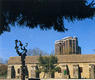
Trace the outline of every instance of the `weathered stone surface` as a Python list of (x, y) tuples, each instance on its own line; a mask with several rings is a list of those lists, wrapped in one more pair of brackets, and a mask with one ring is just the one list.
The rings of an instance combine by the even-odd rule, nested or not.
[[(58, 63), (94, 63), (95, 61), (95, 54), (79, 55), (81, 54), (77, 55), (73, 54), (74, 55), (59, 55), (55, 56), (58, 58)], [(26, 59), (26, 64), (35, 64), (39, 63), (38, 60), (39, 56), (27, 56)], [(21, 63), (21, 61), (19, 60), (21, 60), (19, 56), (15, 56), (17, 57), (10, 57), (10, 59), (8, 61), (9, 66), (10, 64), (15, 65), (17, 64), (18, 65), (22, 64)]]
[[(61, 69), (61, 72), (55, 72), (55, 78), (59, 79), (63, 78), (75, 78), (73, 74), (74, 71), (73, 70), (74, 66), (72, 65), (78, 65), (79, 69), (78, 67), (79, 71), (81, 69), (80, 73), (76, 72), (80, 75), (81, 78), (87, 78), (87, 79), (91, 78), (91, 75), (89, 74), (93, 74), (94, 69), (93, 67), (93, 71), (92, 69), (90, 73), (89, 69), (92, 67), (88, 66), (92, 64), (95, 65), (95, 54), (90, 54), (88, 55), (61, 55), (57, 56), (58, 60), (58, 62), (57, 67), (58, 65)], [(34, 73), (35, 71), (35, 67), (38, 63), (38, 58), (40, 57), (36, 56), (27, 56), (26, 59), (26, 63), (28, 70), (29, 78), (34, 77), (35, 77), (36, 74)], [(8, 62), (8, 69), (9, 73), (8, 71), (9, 75), (8, 73), (8, 78), (10, 78), (10, 66), (13, 66), (13, 64), (16, 72), (16, 78), (19, 78), (17, 77), (21, 75), (17, 73), (17, 70), (21, 67), (20, 58), (21, 57), (11, 57)], [(67, 65), (68, 67), (69, 75), (68, 75), (65, 77), (63, 75), (62, 70), (64, 67), (64, 65)], [(75, 77), (78, 78), (79, 78), (79, 76)], [(39, 76), (42, 77), (42, 76), (43, 75)]]
[(77, 54), (81, 54), (81, 49), (78, 45), (78, 41), (77, 37), (68, 37), (64, 38), (60, 40), (55, 41), (55, 55), (64, 55)]

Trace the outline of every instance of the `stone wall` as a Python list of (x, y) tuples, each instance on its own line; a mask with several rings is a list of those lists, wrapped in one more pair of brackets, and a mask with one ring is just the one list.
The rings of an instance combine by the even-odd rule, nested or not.
[[(64, 55), (56, 56), (58, 59), (58, 63), (57, 67), (58, 65), (61, 69), (61, 71), (59, 72), (55, 72), (55, 78), (57, 79), (61, 78), (59, 79), (63, 78), (65, 79), (68, 78), (73, 78), (71, 79), (77, 78), (81, 78), (85, 79), (83, 78), (90, 79), (88, 78), (94, 79), (95, 77), (95, 55), (89, 54), (91, 55)], [(21, 64), (20, 57), (11, 57), (8, 62), (8, 77), (6, 78), (10, 79), (11, 77), (11, 70), (12, 66), (14, 66), (15, 72), (15, 78), (17, 78), (17, 79), (21, 77), (21, 70), (20, 73), (18, 73), (21, 67)], [(31, 77), (35, 78), (36, 76), (35, 69), (36, 71), (36, 66), (39, 62), (38, 61), (39, 56), (27, 56), (26, 59), (26, 65), (28, 69), (28, 77), (31, 78)], [(44, 73), (41, 73), (40, 76), (40, 78), (43, 78)], [(67, 73), (64, 75), (64, 74), (66, 71)]]
[[(89, 79), (89, 78), (94, 79), (95, 77), (94, 73), (95, 75), (95, 63), (61, 63), (57, 65), (61, 68), (61, 71), (59, 72), (55, 72), (55, 78), (58, 79), (63, 79), (61, 78), (65, 79), (72, 78), (72, 79), (77, 78), (75, 79), (81, 78), (86, 79), (84, 78)], [(34, 78), (36, 77), (36, 71), (35, 73), (36, 68), (36, 64), (27, 64), (28, 72), (28, 77), (31, 78), (31, 77)], [(18, 73), (18, 69), (22, 68), (21, 67), (21, 65), (16, 64), (14, 65), (15, 71), (15, 77), (16, 79), (20, 79), (21, 78), (21, 74), (20, 73), (22, 72)], [(12, 65), (8, 65), (8, 74), (7, 78), (10, 79), (11, 79), (11, 66), (14, 66)], [(40, 78), (43, 78), (44, 73), (40, 73)], [(46, 78), (48, 78), (47, 76)]]

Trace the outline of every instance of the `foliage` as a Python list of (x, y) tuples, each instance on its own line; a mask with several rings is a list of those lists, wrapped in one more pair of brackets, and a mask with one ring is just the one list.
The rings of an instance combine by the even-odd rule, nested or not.
[(40, 68), (41, 72), (49, 73), (49, 74), (52, 78), (52, 74), (53, 76), (55, 71), (56, 72), (57, 71), (61, 68), (56, 66), (57, 62), (57, 57), (53, 56), (54, 55), (48, 56), (41, 56), (41, 54), (38, 60), (39, 60), (39, 65), (41, 69)]
[(0, 76), (6, 76), (7, 74), (7, 65), (1, 64), (0, 65)]
[(15, 24), (15, 22), (16, 22), (21, 25), (25, 25), (30, 28), (34, 28), (38, 27), (39, 24), (40, 29), (46, 30), (49, 29), (53, 28), (54, 30), (58, 31), (63, 32), (67, 30), (64, 26), (64, 19), (66, 19), (72, 21), (77, 20), (81, 20), (87, 18), (91, 18), (95, 15), (94, 0), (92, 0), (92, 2), (88, 4), (88, 0), (0, 0), (0, 34), (1, 34), (5, 31), (10, 31), (9, 23), (10, 24)]
[(34, 49), (30, 49), (27, 51), (27, 55), (30, 56), (36, 56), (43, 55), (44, 56), (49, 54), (47, 53), (42, 50), (38, 48), (32, 48)]

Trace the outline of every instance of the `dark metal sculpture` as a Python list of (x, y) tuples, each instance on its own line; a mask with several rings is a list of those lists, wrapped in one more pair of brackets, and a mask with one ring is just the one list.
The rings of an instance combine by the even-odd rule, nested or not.
[(24, 47), (21, 41), (19, 40), (20, 41), (16, 40), (15, 41), (15, 48), (18, 55), (21, 56), (21, 65), (22, 63), (21, 70), (21, 80), (25, 80), (25, 74), (26, 74), (25, 70), (26, 72), (25, 67), (26, 69), (25, 63), (25, 59), (27, 55), (26, 56), (27, 49), (25, 48), (29, 45), (28, 44), (27, 42), (25, 46)]

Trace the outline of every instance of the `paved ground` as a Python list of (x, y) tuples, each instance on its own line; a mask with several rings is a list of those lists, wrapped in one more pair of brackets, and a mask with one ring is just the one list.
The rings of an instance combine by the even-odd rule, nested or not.
[[(32, 79), (24, 79), (27, 80), (71, 80), (69, 79), (51, 79), (53, 78), (49, 79), (36, 79), (30, 78)], [(10, 79), (0, 78), (0, 80), (22, 80), (20, 79)], [(76, 79), (71, 79), (74, 80)]]

